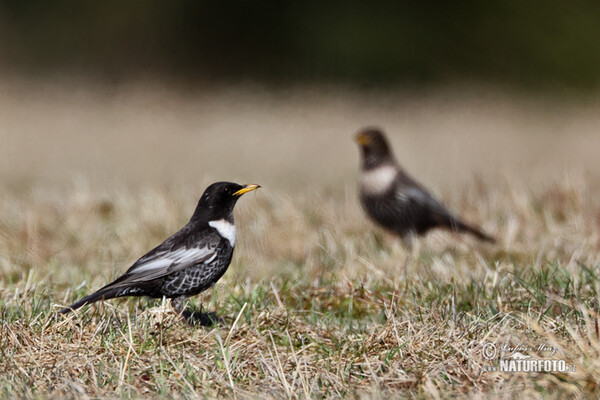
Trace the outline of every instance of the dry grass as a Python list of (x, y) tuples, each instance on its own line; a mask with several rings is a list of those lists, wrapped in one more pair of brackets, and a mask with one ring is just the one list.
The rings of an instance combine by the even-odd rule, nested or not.
[[(27, 91), (20, 104), (39, 118), (28, 120), (9, 98), (0, 99), (7, 124), (1, 133), (12, 148), (5, 153), (0, 195), (0, 392), (3, 397), (140, 397), (144, 396), (266, 398), (347, 396), (373, 398), (409, 396), (435, 398), (467, 395), (474, 398), (596, 396), (600, 355), (598, 303), (600, 255), (600, 210), (594, 201), (600, 176), (592, 168), (590, 148), (576, 141), (585, 136), (589, 146), (599, 140), (582, 128), (574, 139), (553, 132), (540, 136), (553, 123), (560, 130), (585, 114), (576, 127), (592, 126), (596, 117), (570, 105), (562, 117), (539, 112), (539, 125), (527, 113), (543, 107), (538, 103), (522, 111), (503, 98), (476, 105), (474, 101), (436, 97), (429, 101), (386, 98), (413, 111), (410, 125), (422, 134), (394, 139), (404, 163), (438, 191), (451, 208), (497, 235), (500, 244), (492, 247), (446, 233), (435, 233), (421, 241), (416, 258), (409, 260), (404, 274), (405, 252), (397, 242), (367, 222), (357, 207), (352, 176), (357, 156), (347, 139), (367, 116), (387, 127), (402, 119), (394, 109), (384, 109), (352, 96), (345, 102), (335, 96), (282, 99), (245, 95), (218, 98), (169, 98), (164, 117), (155, 115), (157, 94), (145, 103), (127, 97), (74, 99), (59, 91), (56, 103)], [(160, 300), (109, 300), (66, 318), (54, 316), (57, 308), (117, 277), (134, 260), (186, 222), (205, 183), (230, 175), (232, 179), (263, 184), (263, 189), (242, 199), (235, 213), (240, 232), (233, 265), (214, 289), (192, 300), (195, 306), (217, 312), (226, 322), (210, 329), (183, 325)], [(483, 342), (556, 346), (561, 351), (552, 357), (565, 359), (577, 369), (569, 373), (483, 373), (481, 367), (492, 364), (481, 355)], [(186, 136), (197, 124), (206, 128), (217, 151), (206, 152), (199, 144), (205, 137)], [(436, 122), (455, 133), (454, 139), (423, 133)], [(515, 128), (503, 139), (496, 136), (503, 114)], [(129, 134), (138, 118), (150, 136)], [(205, 166), (218, 160), (226, 164), (221, 174)], [(216, 121), (238, 110), (242, 114), (215, 127)], [(83, 141), (75, 136), (85, 125), (93, 129)], [(501, 142), (503, 156), (483, 145)], [(155, 133), (172, 125), (175, 132), (166, 138)], [(488, 128), (478, 139), (471, 133), (479, 124)], [(247, 135), (235, 142), (230, 132), (243, 129)], [(462, 125), (447, 113), (450, 106), (462, 117)], [(536, 157), (519, 156), (534, 148), (541, 148)], [(54, 136), (33, 135), (45, 126)], [(196, 115), (197, 110), (212, 107), (212, 113)], [(454, 168), (480, 173), (452, 174)], [(473, 108), (482, 112), (465, 119)], [(154, 139), (169, 143), (155, 148)]]

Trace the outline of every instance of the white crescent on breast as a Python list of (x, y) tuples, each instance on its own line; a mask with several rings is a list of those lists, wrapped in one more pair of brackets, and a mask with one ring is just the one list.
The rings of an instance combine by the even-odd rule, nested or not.
[(208, 222), (208, 225), (212, 227), (218, 231), (221, 236), (227, 239), (230, 243), (232, 247), (235, 245), (236, 235), (236, 228), (234, 224), (224, 219), (220, 219), (222, 220), (217, 220)]
[(398, 172), (396, 167), (389, 165), (384, 165), (362, 172), (360, 181), (361, 183), (361, 189), (368, 194), (378, 194), (386, 192), (396, 177)]

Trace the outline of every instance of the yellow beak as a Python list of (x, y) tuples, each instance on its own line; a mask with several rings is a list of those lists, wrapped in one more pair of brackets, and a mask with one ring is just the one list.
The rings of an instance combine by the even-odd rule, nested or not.
[(364, 146), (370, 143), (370, 139), (369, 136), (363, 133), (360, 133), (355, 136), (355, 141), (359, 144)]
[(232, 194), (234, 195), (232, 196), (240, 196), (246, 193), (254, 190), (260, 188), (260, 185), (254, 184), (249, 184), (247, 185), (246, 185), (241, 189)]

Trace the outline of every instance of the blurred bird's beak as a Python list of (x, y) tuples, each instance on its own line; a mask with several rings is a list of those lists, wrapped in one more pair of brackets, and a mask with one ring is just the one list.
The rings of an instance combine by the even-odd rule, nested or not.
[(254, 184), (249, 184), (247, 185), (246, 185), (241, 189), (232, 194), (234, 195), (232, 196), (240, 196), (246, 193), (254, 190), (260, 188), (260, 185)]
[(360, 133), (355, 136), (355, 142), (359, 144), (364, 146), (370, 143), (370, 139), (369, 136), (363, 133)]

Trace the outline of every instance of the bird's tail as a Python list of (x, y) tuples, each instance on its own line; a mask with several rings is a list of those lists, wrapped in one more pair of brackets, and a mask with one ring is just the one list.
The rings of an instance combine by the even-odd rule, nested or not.
[(72, 304), (71, 305), (60, 310), (58, 313), (65, 314), (78, 309), (88, 304), (90, 304), (100, 300), (108, 299), (118, 297), (118, 289), (114, 287), (104, 287), (96, 292), (81, 299)]
[(496, 239), (481, 230), (461, 221), (455, 220), (451, 225), (451, 229), (460, 232), (464, 232), (469, 233), (482, 240), (491, 243), (496, 243)]

